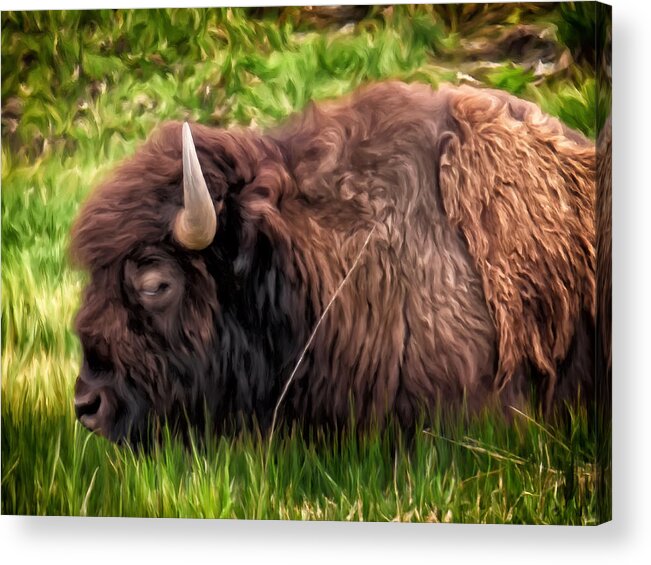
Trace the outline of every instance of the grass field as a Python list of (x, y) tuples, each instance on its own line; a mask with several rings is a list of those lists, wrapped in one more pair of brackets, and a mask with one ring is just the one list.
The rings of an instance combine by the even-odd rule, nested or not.
[[(84, 196), (120, 159), (132, 153), (154, 127), (165, 119), (188, 119), (223, 127), (233, 124), (268, 126), (311, 101), (346, 93), (365, 82), (389, 77), (435, 84), (473, 79), (536, 101), (570, 125), (593, 137), (601, 120), (594, 71), (585, 61), (547, 75), (505, 59), (484, 67), (463, 66), (463, 38), (489, 28), (491, 14), (477, 16), (479, 25), (460, 8), (417, 7), (374, 8), (355, 24), (324, 27), (296, 8), (283, 11), (278, 23), (275, 11), (205, 10), (2, 13), (2, 513), (11, 514), (205, 517), (594, 524), (610, 514), (609, 500), (596, 463), (598, 447), (585, 415), (578, 412), (562, 431), (516, 414), (517, 427), (483, 420), (468, 426), (425, 431), (409, 442), (390, 434), (335, 439), (307, 438), (291, 430), (281, 429), (270, 446), (253, 434), (212, 440), (190, 451), (171, 440), (150, 455), (139, 455), (90, 434), (75, 421), (71, 397), (80, 357), (80, 347), (71, 329), (85, 275), (70, 269), (66, 257), (70, 225)], [(524, 21), (556, 23), (559, 43), (578, 53), (575, 35), (567, 32), (569, 21), (589, 39), (595, 27), (592, 15), (579, 5), (539, 13), (517, 8), (496, 18), (512, 27)]]

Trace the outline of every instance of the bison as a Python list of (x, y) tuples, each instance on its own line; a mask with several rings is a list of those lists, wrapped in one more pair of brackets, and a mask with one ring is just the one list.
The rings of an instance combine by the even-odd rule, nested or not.
[(508, 412), (508, 406), (539, 405), (547, 414), (567, 401), (593, 396), (595, 313), (595, 144), (546, 114), (533, 104), (497, 90), (387, 82), (367, 86), (342, 99), (311, 105), (280, 127), (262, 134), (251, 129), (216, 129), (197, 124), (165, 123), (88, 198), (72, 230), (71, 256), (90, 276), (75, 324), (84, 354), (75, 389), (75, 411), (82, 425), (114, 441), (138, 444), (150, 440), (157, 423), (166, 423), (176, 430), (206, 429), (218, 433), (254, 424), (268, 431), (277, 408), (279, 418), (312, 426), (382, 425), (389, 417), (408, 429), (424, 416), (459, 410)]

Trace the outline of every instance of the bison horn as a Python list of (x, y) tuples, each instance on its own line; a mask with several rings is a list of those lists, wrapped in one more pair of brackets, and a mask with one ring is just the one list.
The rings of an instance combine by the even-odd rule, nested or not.
[(215, 209), (199, 163), (189, 124), (185, 122), (182, 129), (183, 147), (183, 172), (184, 206), (176, 218), (173, 231), (178, 242), (188, 249), (198, 250), (206, 248), (213, 241), (216, 231), (217, 222)]

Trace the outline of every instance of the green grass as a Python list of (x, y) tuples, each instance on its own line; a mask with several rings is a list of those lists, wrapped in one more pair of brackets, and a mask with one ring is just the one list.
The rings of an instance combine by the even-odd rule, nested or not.
[[(458, 80), (454, 66), (445, 64), (445, 47), (456, 43), (456, 36), (430, 6), (375, 9), (352, 29), (316, 31), (301, 23), (299, 11), (290, 9), (283, 23), (247, 17), (247, 10), (193, 10), (2, 13), (2, 99), (18, 106), (16, 122), (3, 122), (2, 170), (2, 512), (22, 514), (156, 516), (595, 524), (610, 511), (599, 496), (598, 448), (584, 414), (575, 414), (565, 430), (552, 429), (517, 416), (517, 427), (485, 419), (470, 425), (420, 433), (410, 442), (392, 434), (350, 435), (341, 439), (307, 438), (292, 430), (279, 430), (271, 447), (251, 433), (235, 438), (211, 438), (206, 445), (188, 450), (171, 440), (152, 454), (140, 456), (87, 433), (74, 419), (72, 393), (80, 356), (79, 345), (71, 329), (85, 275), (70, 269), (66, 255), (70, 225), (86, 193), (121, 159), (130, 154), (158, 123), (167, 119), (191, 119), (218, 126), (274, 124), (310, 101), (347, 93), (366, 81), (392, 78), (436, 84)], [(596, 130), (594, 75), (588, 67), (574, 69), (568, 76), (539, 83), (507, 61), (489, 75), (488, 83), (540, 102), (545, 109), (592, 136)]]

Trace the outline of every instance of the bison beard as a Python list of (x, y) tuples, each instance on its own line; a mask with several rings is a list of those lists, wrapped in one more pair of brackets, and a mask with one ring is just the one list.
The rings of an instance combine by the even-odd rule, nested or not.
[(436, 92), (426, 86), (384, 82), (364, 89), (344, 100), (311, 106), (280, 129), (261, 135), (250, 130), (219, 130), (192, 124), (193, 143), (217, 218), (215, 238), (204, 247), (179, 243), (177, 219), (184, 205), (182, 124), (167, 123), (89, 199), (73, 228), (72, 255), (91, 276), (76, 323), (85, 356), (76, 389), (76, 409), (83, 424), (113, 440), (139, 442), (150, 437), (151, 424), (164, 421), (181, 430), (204, 426), (207, 415), (217, 432), (254, 422), (267, 430), (279, 395), (321, 313), (351, 266), (371, 228), (376, 229), (357, 266), (319, 328), (280, 409), (281, 417), (314, 426), (383, 423), (389, 414), (405, 427), (438, 410), (525, 407), (534, 394), (549, 414), (564, 400), (592, 396), (595, 304), (595, 145), (527, 102), (496, 91), (446, 87)]

